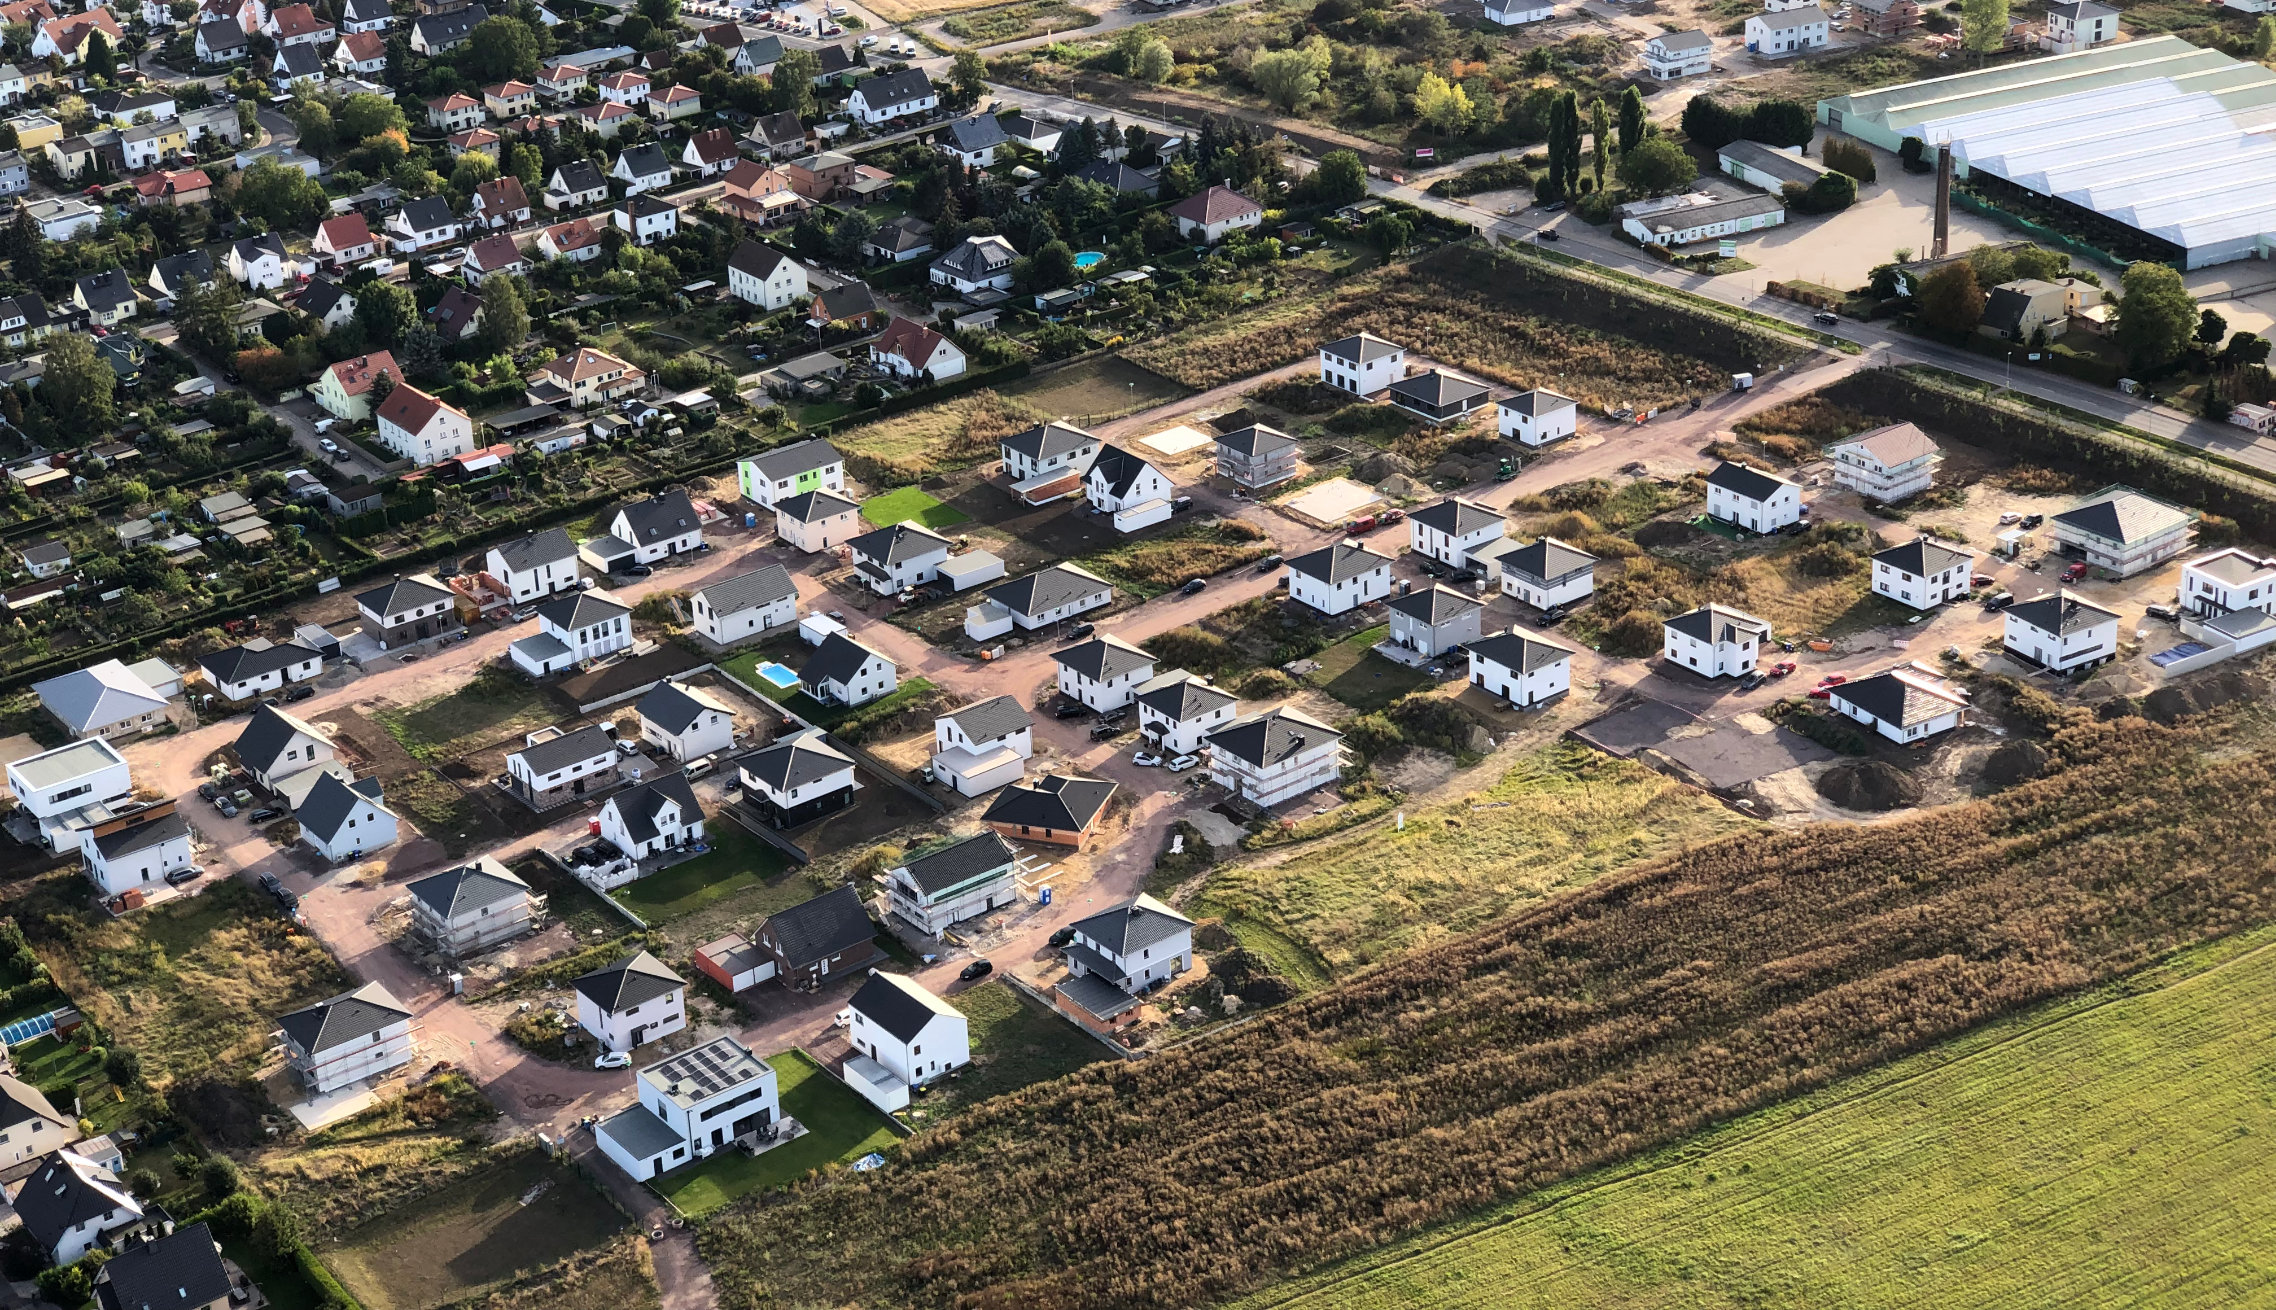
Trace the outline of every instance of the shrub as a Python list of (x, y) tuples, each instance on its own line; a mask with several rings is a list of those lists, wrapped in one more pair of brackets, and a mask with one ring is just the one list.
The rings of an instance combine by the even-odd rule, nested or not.
[(1821, 150), (1824, 165), (1848, 176), (1862, 186), (1876, 181), (1877, 169), (1871, 152), (1861, 144), (1844, 137), (1829, 137)]
[(130, 1170), (127, 1180), (131, 1193), (136, 1197), (145, 1200), (155, 1197), (163, 1190), (163, 1181), (155, 1171), (145, 1168)]
[(200, 1171), (201, 1181), (208, 1195), (218, 1199), (230, 1198), (239, 1194), (242, 1184), (240, 1172), (234, 1161), (222, 1156), (216, 1156), (207, 1160)]
[(239, 1238), (249, 1237), (260, 1219), (263, 1207), (261, 1200), (250, 1192), (237, 1191), (205, 1212), (205, 1219), (216, 1232), (226, 1237)]
[(141, 1086), (142, 1077), (140, 1057), (130, 1049), (114, 1049), (107, 1054), (103, 1065), (106, 1076), (115, 1084), (124, 1089), (132, 1089)]

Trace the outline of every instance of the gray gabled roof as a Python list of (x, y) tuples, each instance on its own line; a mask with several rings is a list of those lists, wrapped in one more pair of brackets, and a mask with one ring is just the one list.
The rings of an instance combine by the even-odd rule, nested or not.
[(1664, 621), (1664, 626), (1694, 639), (1711, 645), (1735, 641), (1741, 633), (1761, 639), (1767, 639), (1771, 632), (1771, 624), (1744, 612), (1714, 604), (1710, 604)]
[(407, 887), (410, 894), (446, 920), (472, 909), (499, 904), (528, 896), (531, 890), (527, 883), (503, 867), (491, 862), (457, 867), (416, 881)]
[(164, 708), (166, 702), (121, 663), (114, 659), (34, 684), (32, 688), (48, 711), (75, 731), (84, 731)]
[(304, 734), (319, 741), (327, 740), (309, 724), (275, 706), (263, 705), (257, 708), (234, 743), (234, 749), (241, 764), (250, 769), (265, 773), (296, 734)]
[(933, 93), (932, 83), (922, 69), (910, 67), (860, 82), (854, 90), (863, 96), (865, 103), (875, 108), (917, 100)]
[(1155, 662), (1153, 655), (1112, 635), (1102, 634), (1069, 648), (1054, 653), (1053, 658), (1056, 663), (1094, 681), (1111, 681), (1140, 669), (1152, 667)]
[(808, 901), (770, 916), (766, 921), (782, 959), (794, 969), (868, 942), (877, 934), (857, 889), (846, 883)]
[(1784, 488), (1796, 485), (1784, 480), (1732, 461), (1724, 461), (1705, 479), (1708, 485), (1718, 487), (1750, 500), (1766, 502)]
[(746, 239), (739, 244), (731, 254), (728, 264), (729, 270), (741, 272), (764, 283), (783, 264), (795, 264), (796, 260), (786, 252), (767, 243)]
[(1098, 452), (1086, 477), (1105, 479), (1108, 493), (1118, 498), (1127, 494), (1138, 479), (1152, 467), (1146, 460), (1111, 444), (1104, 444)]
[(1500, 404), (1502, 408), (1516, 414), (1531, 417), (1542, 416), (1578, 407), (1574, 399), (1546, 389), (1536, 388), (1504, 400)]
[(2018, 621), (2052, 634), (2064, 635), (2085, 630), (2120, 618), (2116, 613), (2097, 606), (2064, 589), (2015, 604), (2005, 612)]
[(93, 839), (97, 849), (105, 860), (112, 860), (141, 851), (151, 849), (188, 836), (189, 826), (186, 817), (177, 812), (140, 822)]
[(1830, 699), (1846, 703), (1885, 723), (1899, 727), (1912, 727), (1966, 708), (1966, 702), (1959, 696), (1942, 692), (1892, 671), (1885, 672), (1836, 686), (1829, 690)]
[(2127, 544), (2148, 540), (2190, 519), (2187, 512), (2134, 491), (2122, 489), (2099, 499), (2053, 516), (2054, 523)]
[(305, 834), (313, 834), (329, 844), (344, 830), (344, 826), (361, 803), (379, 804), (360, 789), (367, 784), (352, 784), (342, 781), (338, 775), (327, 771), (315, 781), (294, 814)]
[(53, 1152), (23, 1184), (10, 1203), (26, 1229), (50, 1251), (69, 1230), (100, 1220), (108, 1213), (119, 1212), (123, 1220), (141, 1215), (142, 1208), (114, 1173), (66, 1148)]
[(671, 173), (671, 164), (659, 144), (651, 142), (626, 148), (620, 152), (617, 164), (637, 178)]
[(314, 44), (304, 43), (282, 48), (277, 51), (273, 67), (293, 77), (303, 77), (323, 72), (323, 57)]
[(1202, 716), (1235, 703), (1236, 697), (1212, 685), (1206, 679), (1181, 671), (1161, 675), (1140, 687), (1135, 698), (1140, 705), (1182, 723)]
[(839, 517), (859, 509), (858, 503), (836, 493), (824, 490), (815, 490), (787, 498), (776, 503), (775, 511), (779, 518), (798, 523), (809, 523)]
[(819, 646), (800, 671), (800, 681), (810, 686), (822, 683), (844, 683), (856, 676), (867, 662), (873, 658), (892, 665), (890, 659), (841, 633), (831, 633)]
[(199, 658), (200, 667), (217, 682), (234, 683), (289, 668), (293, 665), (322, 658), (319, 652), (293, 642), (278, 643), (243, 644), (212, 652)]
[(532, 773), (539, 777), (597, 757), (613, 754), (616, 749), (613, 738), (597, 723), (564, 735), (525, 747), (508, 755), (519, 755)]
[(1141, 894), (1129, 901), (1078, 921), (1072, 925), (1073, 930), (1127, 960), (1145, 949), (1171, 939), (1193, 927), (1193, 921), (1152, 896)]
[(700, 803), (684, 774), (669, 771), (652, 780), (617, 793), (606, 803), (615, 808), (629, 837), (636, 842), (644, 843), (654, 839), (660, 831), (658, 818), (668, 803), (677, 807), (682, 825), (701, 821), (704, 817)]
[(1441, 585), (1433, 586), (1391, 599), (1388, 603), (1389, 610), (1435, 627), (1455, 620), (1484, 608), (1480, 601)]
[(569, 194), (580, 194), (595, 190), (606, 190), (607, 181), (599, 169), (591, 160), (581, 158), (568, 161), (557, 167), (556, 173), (565, 191)]
[(565, 529), (557, 527), (540, 532), (535, 532), (494, 547), (507, 569), (514, 572), (534, 571), (544, 565), (577, 557), (576, 545)]
[(574, 631), (631, 614), (630, 608), (613, 599), (594, 592), (581, 591), (551, 600), (537, 607), (537, 616), (542, 622), (565, 631)]
[(13, 1129), (16, 1125), (35, 1119), (41, 1119), (63, 1127), (71, 1127), (71, 1122), (58, 1112), (44, 1094), (30, 1085), (10, 1075), (0, 1074), (0, 1130)]
[(1287, 566), (1294, 572), (1334, 585), (1386, 568), (1393, 562), (1389, 558), (1372, 551), (1362, 543), (1346, 540), (1286, 561)]
[(368, 1037), (393, 1024), (407, 1020), (412, 1016), (381, 983), (373, 982), (281, 1017), (279, 1026), (301, 1050), (313, 1055)]
[(1751, 19), (1759, 20), (1765, 28), (1774, 31), (1797, 29), (1829, 22), (1829, 16), (1823, 8), (1814, 3), (1786, 10), (1772, 11), (1749, 15)]
[(613, 1014), (684, 988), (686, 981), (644, 949), (602, 968), (575, 978), (572, 985), (579, 994), (593, 1001), (603, 1013)]
[(1664, 33), (1652, 39), (1657, 41), (1665, 51), (1674, 52), (1711, 48), (1712, 42), (1710, 36), (1701, 28), (1680, 32)]
[(343, 287), (326, 277), (319, 275), (311, 278), (294, 301), (296, 309), (319, 320), (325, 319), (342, 301), (349, 301), (352, 313), (353, 299)]
[(742, 461), (752, 466), (763, 476), (772, 480), (781, 480), (843, 463), (844, 456), (825, 439), (811, 438), (782, 446), (747, 457)]
[(1545, 536), (1533, 542), (1499, 554), (1498, 562), (1505, 573), (1513, 572), (1539, 583), (1547, 584), (1591, 568), (1598, 561), (1596, 557), (1551, 537)]
[(137, 295), (132, 280), (123, 270), (116, 268), (78, 277), (76, 284), (77, 298), (83, 301), (92, 312), (104, 312), (136, 301)]
[(1017, 613), (1031, 616), (1049, 611), (1078, 598), (1094, 595), (1103, 590), (1111, 594), (1111, 584), (1071, 564), (1055, 563), (1034, 573), (989, 588), (983, 595)]
[(854, 553), (888, 567), (950, 549), (951, 544), (947, 539), (912, 521), (904, 521), (854, 537), (848, 543)]
[(973, 741), (980, 742), (998, 739), (1031, 726), (1032, 720), (1029, 713), (1013, 695), (1000, 695), (958, 709), (942, 717), (952, 720)]
[(963, 1024), (965, 1016), (914, 980), (901, 975), (874, 972), (848, 1003), (851, 1008), (904, 1044), (913, 1041), (936, 1017), (949, 1017)]
[(1297, 445), (1296, 439), (1276, 429), (1263, 425), (1250, 425), (1218, 437), (1216, 444), (1233, 453), (1254, 458), (1275, 453), (1280, 450)]
[(1456, 497), (1451, 497), (1431, 505), (1422, 507), (1412, 512), (1410, 521), (1457, 538), (1494, 526), (1504, 525), (1506, 521), (1500, 511)]
[(954, 121), (946, 129), (957, 149), (966, 152), (976, 152), (1005, 144), (1010, 140), (995, 115), (982, 113)]
[(1080, 181), (1109, 187), (1119, 194), (1142, 192), (1158, 186), (1157, 179), (1122, 162), (1099, 159), (1085, 165), (1074, 172), (1073, 177)]
[(608, 520), (611, 524), (621, 515), (634, 535), (630, 540), (636, 545), (662, 540), (700, 529), (700, 519), (684, 489), (674, 489), (645, 500), (626, 503)]
[(1031, 784), (1013, 784), (1003, 789), (982, 817), (984, 821), (1075, 833), (1087, 829), (1107, 805), (1117, 785), (1105, 780), (1052, 774), (1042, 776)]
[(1204, 738), (1213, 750), (1223, 751), (1260, 769), (1276, 765), (1325, 741), (1340, 741), (1343, 734), (1297, 710), (1282, 706), (1236, 720)]
[(124, 1248), (96, 1272), (95, 1296), (99, 1310), (188, 1310), (226, 1300), (232, 1285), (209, 1225), (200, 1222)]
[(1098, 443), (1098, 438), (1079, 428), (1060, 422), (1048, 422), (1003, 438), (1000, 443), (1003, 450), (1037, 461), (1074, 453), (1085, 447)]
[(769, 564), (758, 569), (728, 578), (699, 590), (696, 594), (702, 596), (713, 611), (722, 615), (729, 615), (772, 604), (786, 597), (795, 598), (797, 588), (782, 564)]
[(428, 45), (443, 44), (463, 38), (488, 17), (486, 6), (477, 4), (456, 11), (418, 18), (413, 26)]
[(382, 617), (452, 598), (453, 593), (415, 578), (400, 577), (356, 595), (358, 605)]
[(1366, 332), (1330, 342), (1321, 347), (1321, 352), (1337, 359), (1356, 362), (1363, 365), (1400, 353), (1404, 347)]
[(818, 730), (806, 730), (781, 739), (768, 747), (743, 759), (741, 766), (751, 777), (777, 791), (787, 792), (854, 768), (854, 760), (830, 744)]
[(1009, 868), (1018, 860), (1017, 852), (995, 831), (991, 830), (904, 860), (901, 868), (922, 892), (931, 895), (952, 889), (986, 875)]
[(685, 731), (706, 712), (718, 712), (732, 717), (733, 710), (705, 692), (667, 680), (660, 683), (636, 704), (636, 712), (642, 720), (655, 725), (664, 732), (676, 736)]
[(1469, 647), (1473, 658), (1489, 661), (1522, 673), (1528, 673), (1571, 658), (1575, 653), (1572, 649), (1555, 642), (1513, 629), (1507, 632), (1485, 637), (1471, 643)]
[(1972, 563), (1972, 554), (1948, 546), (1924, 536), (1874, 554), (1873, 561), (1915, 576), (1926, 577), (1941, 573), (1956, 566)]

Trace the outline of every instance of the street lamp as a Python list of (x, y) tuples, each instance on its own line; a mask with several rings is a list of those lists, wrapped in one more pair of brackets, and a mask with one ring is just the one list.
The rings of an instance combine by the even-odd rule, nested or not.
[(2012, 364), (2014, 352), (2012, 346), (2006, 353), (2006, 382), (2003, 389), (2012, 390)]

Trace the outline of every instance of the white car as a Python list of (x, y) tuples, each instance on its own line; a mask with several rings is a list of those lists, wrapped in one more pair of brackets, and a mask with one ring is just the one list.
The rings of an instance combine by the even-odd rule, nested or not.
[(1166, 767), (1172, 773), (1182, 772), (1196, 766), (1200, 761), (1198, 756), (1193, 754), (1183, 754), (1169, 761)]
[(1133, 764), (1139, 767), (1154, 767), (1163, 764), (1163, 759), (1160, 755), (1138, 750), (1133, 757)]
[(630, 1053), (609, 1051), (601, 1053), (594, 1061), (595, 1070), (619, 1069), (628, 1067), (632, 1063)]
[(338, 454), (340, 450), (338, 443), (328, 438), (319, 440), (319, 447), (322, 452), (328, 455)]
[(878, 38), (874, 35), (865, 35), (859, 42), (860, 47), (865, 49), (873, 47), (878, 44)]
[(852, 1011), (849, 1007), (838, 1011), (833, 1017), (831, 1026), (841, 1028), (850, 1026)]

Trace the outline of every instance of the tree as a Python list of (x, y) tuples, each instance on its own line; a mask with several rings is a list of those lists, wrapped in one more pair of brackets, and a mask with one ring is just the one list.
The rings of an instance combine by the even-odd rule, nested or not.
[(1625, 89), (1620, 101), (1618, 116), (1618, 142), (1622, 153), (1632, 149), (1644, 139), (1649, 124), (1646, 105), (1639, 89), (1632, 84)]
[(2036, 246), (2027, 246), (2011, 252), (2014, 277), (2050, 280), (2063, 276), (2070, 267), (2070, 255)]
[(501, 16), (486, 19), (474, 28), (457, 62), (461, 71), (480, 82), (488, 83), (533, 77), (539, 59), (537, 38), (528, 26), (517, 19)]
[(1962, 45), (1967, 50), (1983, 54), (1997, 51), (2004, 46), (2009, 30), (2009, 0), (1962, 0)]
[(2255, 27), (2252, 42), (2252, 52), (2255, 59), (2265, 62), (2276, 54), (2276, 16), (2262, 15)]
[(1302, 189), (1305, 197), (1313, 202), (1339, 206), (1353, 203), (1364, 198), (1367, 193), (1366, 167), (1354, 150), (1332, 150), (1322, 157), (1319, 165), (1305, 181)]
[(1063, 240), (1052, 239), (1039, 246), (1030, 258), (1030, 276), (1032, 285), (1039, 290), (1049, 290), (1069, 286), (1073, 283), (1075, 271), (1073, 252)]
[(333, 117), (340, 139), (359, 143), (392, 130), (408, 130), (408, 124), (402, 112), (393, 102), (382, 96), (367, 92), (358, 92), (347, 97), (341, 102)]
[[(1249, 78), (1257, 90), (1284, 111), (1294, 113), (1306, 106), (1318, 92), (1319, 80), (1310, 58), (1300, 50), (1283, 50), (1259, 54), (1250, 65)], [(1445, 81), (1441, 78), (1437, 81), (1443, 87)], [(1426, 81), (1436, 75), (1426, 75)]]
[(2214, 347), (2219, 346), (2228, 334), (2228, 325), (2223, 316), (2210, 309), (2203, 309), (2200, 314), (2195, 334), (2195, 340), (2209, 351)]
[(1611, 114), (1604, 100), (1600, 96), (1590, 104), (1590, 116), (1592, 143), (1591, 167), (1597, 190), (1603, 190), (1610, 156)]
[(509, 351), (520, 345), (530, 331), (531, 319), (524, 302), (518, 278), (508, 275), (494, 275), (484, 279), (481, 291), (482, 338), (485, 350), (492, 354)]
[(1645, 139), (1635, 150), (1622, 154), (1617, 167), (1618, 179), (1627, 190), (1644, 195), (1661, 195), (1676, 191), (1696, 179), (1698, 169), (1691, 156), (1665, 137)]
[(1926, 145), (1919, 136), (1907, 136), (1901, 141), (1899, 151), (1900, 161), (1907, 173), (1919, 173), (1931, 171), (1935, 166), (1926, 157)]
[(218, 277), (211, 285), (187, 287), (176, 299), (173, 314), (181, 342), (211, 360), (224, 361), (239, 345), (235, 314), (243, 300), (239, 284), (229, 277)]
[(1381, 251), (1386, 262), (1412, 239), (1412, 226), (1405, 218), (1388, 212), (1376, 214), (1363, 231), (1368, 243)]
[(2137, 368), (2160, 368), (2180, 358), (2199, 321), (2198, 310), (2179, 273), (2167, 265), (2138, 261), (2127, 268), (2121, 278), (2122, 297), (2117, 305), (2115, 336)]
[(831, 259), (843, 266), (854, 267), (860, 265), (863, 246), (874, 232), (876, 226), (873, 220), (859, 209), (848, 208), (830, 229), (826, 245)]
[(113, 49), (105, 33), (99, 27), (89, 30), (83, 55), (84, 66), (89, 78), (105, 82), (113, 80), (117, 73), (117, 65)]
[(1130, 67), (1129, 75), (1135, 79), (1150, 84), (1159, 84), (1167, 81), (1174, 71), (1175, 59), (1173, 50), (1166, 42), (1158, 38), (1149, 38), (1139, 49)]
[(236, 108), (236, 116), (241, 134), (249, 141), (258, 139), (261, 130), (258, 118), (258, 104), (252, 97), (246, 97), (238, 101)]
[(1859, 143), (1840, 137), (1830, 137), (1821, 150), (1825, 167), (1848, 175), (1861, 185), (1873, 183), (1878, 175), (1872, 153)]
[(463, 204), (476, 188), (498, 177), (497, 163), (484, 152), (469, 149), (456, 160), (449, 183), (449, 188), (455, 200)]
[(657, 28), (669, 30), (678, 24), (680, 11), (679, 0), (639, 0), (637, 7), (639, 15), (646, 18)]
[(1744, 127), (1743, 119), (1720, 102), (1707, 95), (1696, 95), (1688, 101), (1681, 115), (1681, 128), (1692, 143), (1708, 150), (1717, 150), (1739, 137)]
[(369, 406), (375, 414), (398, 384), (397, 379), (392, 372), (382, 371), (373, 376), (369, 389)]
[(9, 232), (8, 247), (13, 271), (18, 281), (34, 285), (41, 280), (43, 269), (42, 233), (28, 210), (20, 210)]
[(958, 50), (952, 61), (950, 78), (955, 94), (968, 104), (976, 101), (985, 88), (985, 65), (980, 55), (972, 49)]
[(109, 363), (96, 354), (92, 339), (78, 333), (65, 332), (49, 337), (40, 395), (54, 414), (68, 416), (76, 431), (107, 432), (115, 422), (114, 395), (117, 377)]
[(328, 157), (337, 143), (333, 113), (323, 101), (313, 96), (301, 96), (294, 100), (286, 115), (299, 130), (299, 146), (309, 153)]
[(1954, 334), (1971, 333), (1982, 320), (1985, 296), (1972, 264), (1964, 260), (1956, 260), (1937, 269), (1920, 281), (1916, 298), (1921, 319), (1932, 327)]
[(239, 175), (235, 203), (240, 213), (260, 219), (272, 231), (304, 230), (313, 226), (328, 212), (329, 202), (322, 185), (295, 167), (285, 165), (272, 158), (263, 158)]
[(802, 118), (809, 117), (815, 112), (815, 100), (812, 79), (821, 73), (819, 58), (813, 52), (801, 47), (786, 47), (771, 76), (771, 92), (774, 111), (795, 113)]
[(411, 292), (405, 288), (391, 283), (374, 281), (357, 289), (354, 319), (364, 331), (367, 343), (374, 349), (394, 350), (402, 344), (406, 335), (418, 320), (416, 305)]
[(200, 1170), (200, 1178), (208, 1195), (218, 1201), (236, 1194), (242, 1187), (240, 1172), (234, 1161), (225, 1156), (216, 1155), (207, 1159)]
[(1095, 161), (1097, 154), (1090, 137), (1079, 129), (1071, 127), (1062, 131), (1052, 160), (1063, 173), (1073, 173)]
[(1806, 147), (1814, 136), (1815, 118), (1810, 108), (1795, 99), (1773, 98), (1758, 102), (1748, 111), (1742, 136), (1775, 147)]
[(430, 378), (440, 374), (443, 366), (443, 348), (440, 335), (431, 327), (420, 321), (406, 331), (398, 359), (407, 377)]
[(2221, 354), (2221, 362), (2230, 369), (2265, 365), (2270, 357), (2272, 343), (2267, 339), (2248, 331), (2238, 331), (2230, 339)]
[(525, 144), (515, 144), (507, 147), (504, 174), (509, 174), (520, 180), (527, 195), (535, 197), (543, 190), (544, 178), (542, 155), (536, 146)]
[(1417, 119), (1432, 130), (1445, 137), (1458, 137), (1467, 131), (1473, 119), (1473, 107), (1463, 87), (1448, 84), (1447, 80), (1435, 73), (1424, 73), (1418, 82), (1414, 94), (1414, 106)]

